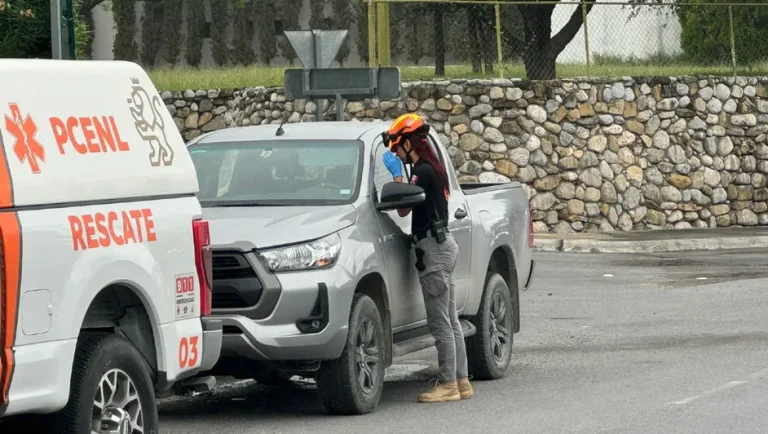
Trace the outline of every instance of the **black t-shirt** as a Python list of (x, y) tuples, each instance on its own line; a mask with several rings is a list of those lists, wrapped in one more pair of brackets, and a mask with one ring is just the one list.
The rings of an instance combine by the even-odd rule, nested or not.
[(425, 190), (426, 200), (421, 204), (413, 208), (411, 232), (413, 234), (429, 230), (433, 223), (441, 219), (444, 224), (447, 224), (448, 206), (444, 191), (446, 187), (438, 172), (433, 166), (422, 159), (421, 159), (412, 166), (412, 182), (421, 187)]

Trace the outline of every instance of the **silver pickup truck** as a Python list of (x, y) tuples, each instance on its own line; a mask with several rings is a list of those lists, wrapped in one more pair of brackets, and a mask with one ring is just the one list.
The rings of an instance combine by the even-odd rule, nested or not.
[[(213, 314), (222, 320), (224, 337), (221, 357), (211, 373), (279, 384), (295, 375), (315, 379), (326, 410), (338, 414), (362, 414), (375, 410), (382, 392), (384, 372), (395, 356), (411, 353), (435, 344), (430, 336), (409, 233), (411, 215), (400, 217), (395, 209), (412, 207), (424, 200), (424, 192), (416, 185), (394, 183), (382, 160), (384, 148), (381, 136), (388, 124), (381, 122), (323, 122), (229, 128), (200, 136), (187, 144), (197, 170), (204, 217), (209, 221), (213, 250)], [(459, 244), (459, 255), (454, 274), (456, 302), (466, 337), (471, 376), (475, 379), (502, 378), (510, 364), (514, 333), (520, 330), (519, 290), (530, 286), (535, 263), (532, 257), (533, 232), (530, 206), (522, 186), (516, 182), (497, 184), (459, 184), (446, 149), (433, 131), (430, 138), (450, 177), (449, 229)]]

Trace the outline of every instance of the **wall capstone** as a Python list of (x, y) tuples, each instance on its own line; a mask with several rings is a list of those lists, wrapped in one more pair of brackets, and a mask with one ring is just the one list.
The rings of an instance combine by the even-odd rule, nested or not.
[[(522, 182), (533, 207), (536, 232), (622, 231), (670, 228), (678, 229), (768, 225), (768, 98), (768, 77), (642, 77), (598, 80), (588, 79), (538, 82), (514, 80), (462, 80), (404, 83), (400, 99), (388, 101), (352, 101), (346, 105), (346, 119), (356, 121), (389, 120), (409, 111), (426, 117), (444, 141), (462, 182)], [(238, 90), (187, 90), (183, 92), (162, 92), (162, 98), (186, 141), (206, 132), (229, 127), (276, 123), (285, 115), (289, 122), (315, 121), (315, 102), (301, 100), (287, 101), (283, 89), (258, 87)], [(334, 102), (324, 102), (327, 120), (335, 118)]]

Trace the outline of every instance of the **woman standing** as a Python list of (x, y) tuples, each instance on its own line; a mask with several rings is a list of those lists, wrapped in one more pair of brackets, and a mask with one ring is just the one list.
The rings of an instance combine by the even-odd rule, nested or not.
[(429, 328), (435, 340), (438, 354), (439, 376), (437, 384), (432, 390), (419, 395), (419, 402), (445, 402), (473, 398), (473, 390), (468, 378), (467, 357), (463, 333), (455, 305), (455, 293), (452, 275), (458, 255), (458, 245), (448, 230), (448, 200), (450, 192), (446, 170), (429, 143), (427, 137), (429, 126), (416, 114), (405, 114), (394, 121), (388, 131), (390, 152), (385, 152), (383, 157), (384, 163), (397, 182), (402, 181), (402, 163), (412, 165), (410, 181), (424, 189), (427, 200), (412, 209), (397, 210), (401, 218), (413, 211), (411, 231), (416, 248), (416, 254), (423, 266), (418, 268)]

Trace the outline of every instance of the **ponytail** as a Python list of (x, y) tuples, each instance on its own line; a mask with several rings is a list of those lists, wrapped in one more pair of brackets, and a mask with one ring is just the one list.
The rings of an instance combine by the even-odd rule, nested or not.
[(416, 137), (413, 137), (413, 141), (410, 143), (415, 143), (414, 151), (437, 171), (444, 184), (444, 192), (446, 200), (449, 198), (450, 192), (449, 184), (446, 167), (442, 164), (435, 151), (429, 144), (426, 134), (420, 134)]

